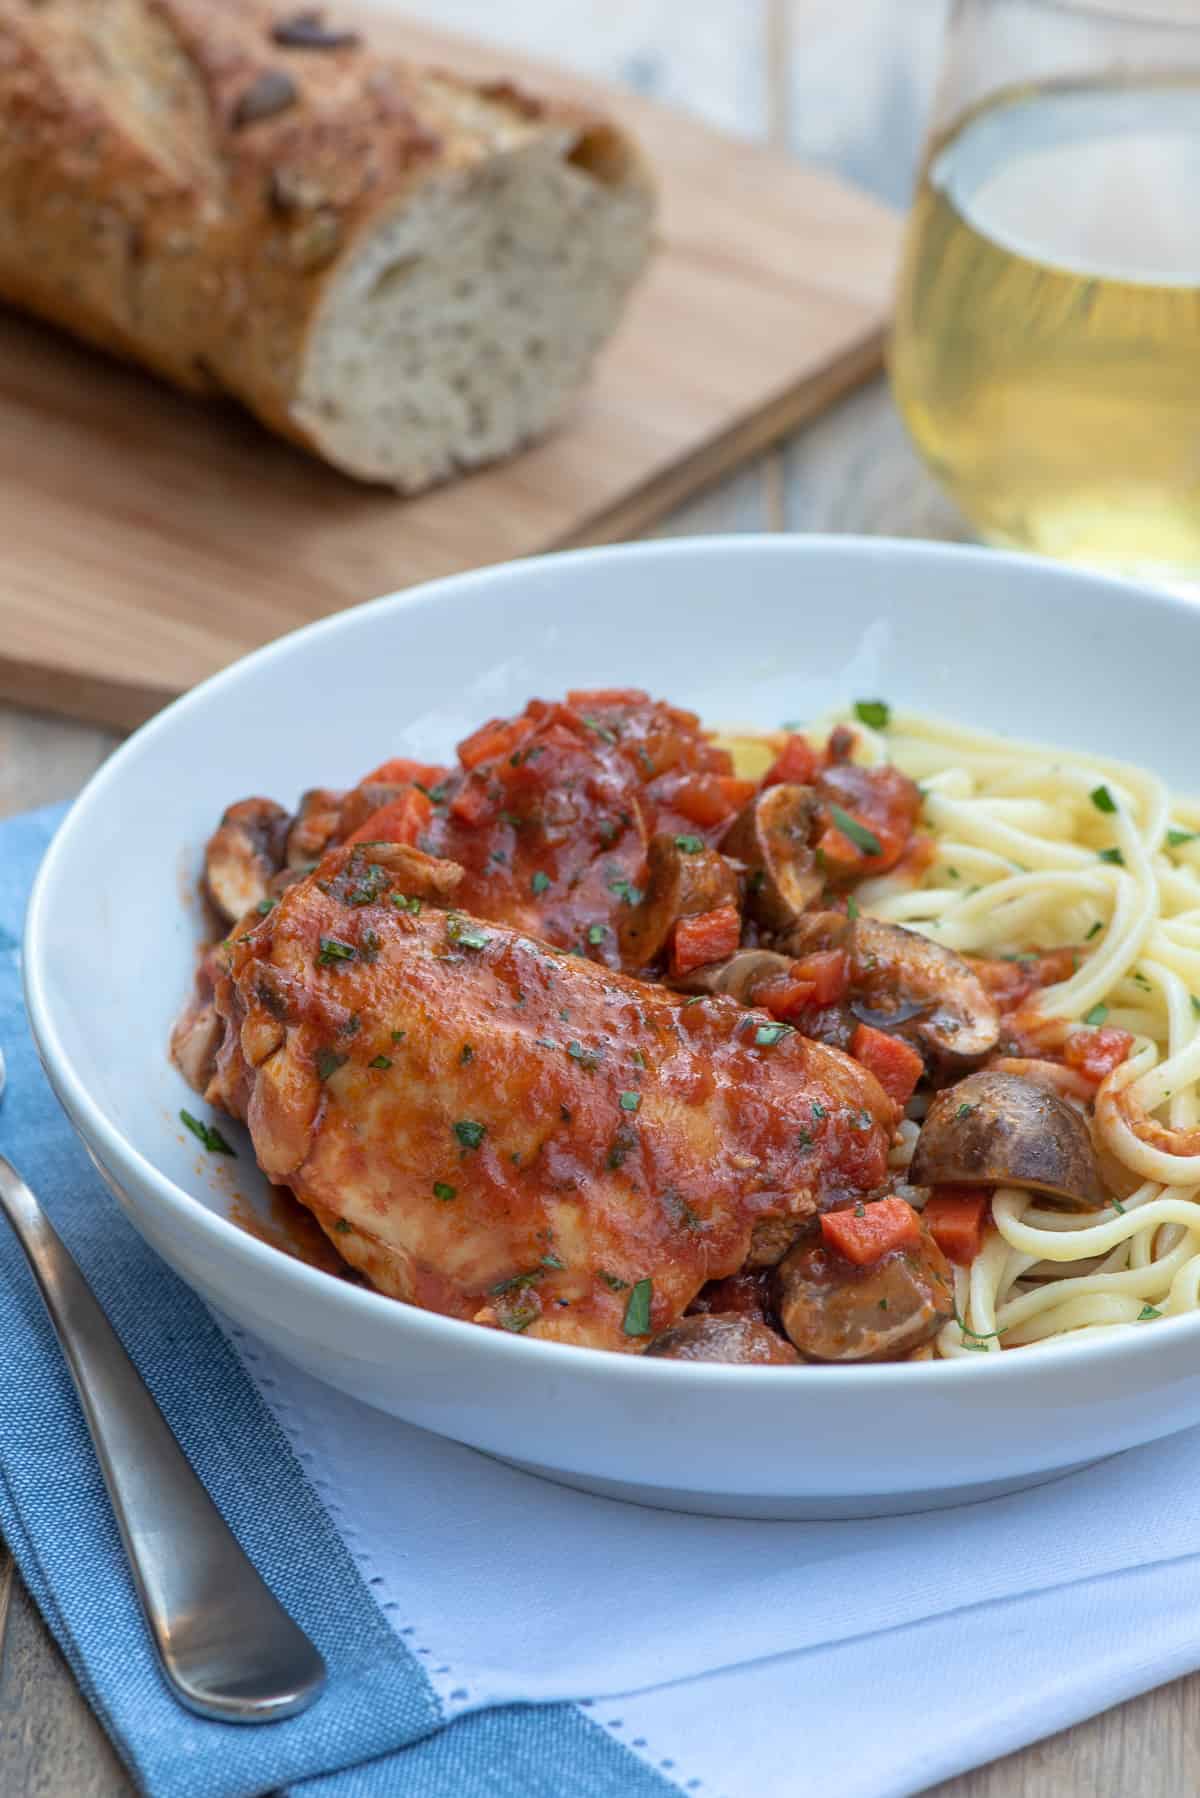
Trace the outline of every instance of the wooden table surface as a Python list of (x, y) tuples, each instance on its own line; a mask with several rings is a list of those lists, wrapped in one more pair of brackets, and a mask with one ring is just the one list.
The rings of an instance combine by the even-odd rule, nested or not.
[[(731, 131), (788, 145), (809, 159), (835, 167), (898, 207), (908, 198), (938, 61), (947, 0), (691, 0), (685, 10), (674, 0), (512, 0), (499, 10), (480, 0), (438, 0), (438, 23), (514, 42), (705, 115)], [(782, 447), (662, 524), (660, 534), (750, 530), (835, 531), (937, 537), (968, 535), (908, 447), (883, 382), (878, 380)], [(937, 1787), (936, 1798), (1175, 1798), (1200, 1791), (1200, 1674), (1141, 1698), (999, 1762)], [(122, 1798), (133, 1790), (19, 1582), (14, 1584), (0, 1671), (0, 1795), (10, 1798)], [(116, 743), (106, 732), (0, 707), (0, 815), (72, 794)], [(931, 1726), (936, 1727), (937, 1696), (931, 1693)]]

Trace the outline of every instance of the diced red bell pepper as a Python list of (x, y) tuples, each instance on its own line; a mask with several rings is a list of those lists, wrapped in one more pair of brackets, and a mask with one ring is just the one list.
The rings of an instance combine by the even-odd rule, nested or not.
[(1098, 1085), (1119, 1065), (1126, 1060), (1134, 1045), (1134, 1038), (1129, 1032), (1115, 1027), (1101, 1026), (1100, 1028), (1079, 1030), (1068, 1035), (1063, 1051), (1064, 1059), (1068, 1065)]
[(864, 1023), (859, 1023), (850, 1044), (851, 1055), (874, 1076), (891, 1099), (901, 1106), (906, 1105), (924, 1071), (923, 1057), (910, 1043)]
[(788, 737), (784, 747), (763, 778), (762, 784), (763, 788), (785, 783), (808, 785), (812, 783), (821, 765), (822, 755), (801, 735), (793, 734)]
[(710, 963), (727, 959), (739, 947), (741, 928), (740, 916), (735, 905), (726, 905), (707, 912), (678, 920), (673, 930), (671, 946), (671, 974), (678, 977)]
[(917, 1213), (907, 1202), (894, 1195), (886, 1198), (823, 1214), (819, 1222), (825, 1243), (858, 1266), (869, 1266), (894, 1249), (917, 1243), (920, 1239), (920, 1224)]
[(509, 754), (534, 728), (534, 720), (524, 715), (512, 720), (491, 720), (462, 741), (457, 748), (462, 767), (470, 770), (485, 760)]
[(934, 1240), (949, 1260), (961, 1266), (969, 1266), (982, 1249), (990, 1219), (991, 1192), (987, 1190), (943, 1186), (932, 1192), (921, 1215)]
[(441, 766), (424, 764), (408, 758), (397, 757), (387, 760), (361, 779), (358, 785), (363, 786), (370, 784), (401, 784), (409, 782), (417, 782), (426, 787), (436, 786), (446, 775), (447, 770)]
[(735, 815), (754, 793), (754, 783), (729, 775), (699, 773), (683, 781), (671, 797), (672, 807), (686, 819), (705, 830), (723, 823)]
[(496, 807), (482, 779), (468, 779), (461, 787), (450, 803), (449, 812), (457, 821), (469, 826), (478, 826), (494, 814)]
[(429, 825), (433, 812), (432, 804), (426, 795), (414, 787), (372, 813), (347, 840), (351, 844), (378, 841), (414, 846), (418, 837)]

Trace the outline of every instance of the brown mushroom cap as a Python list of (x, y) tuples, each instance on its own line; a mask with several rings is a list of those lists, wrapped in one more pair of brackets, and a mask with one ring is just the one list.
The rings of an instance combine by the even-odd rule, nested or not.
[(1048, 1194), (1073, 1210), (1100, 1210), (1107, 1203), (1087, 1122), (1081, 1113), (1055, 1092), (1009, 1073), (983, 1069), (939, 1093), (930, 1105), (919, 1136), (908, 1177), (916, 1185), (1009, 1185)]
[(234, 923), (268, 896), (270, 883), (283, 864), (289, 817), (284, 809), (268, 799), (251, 798), (230, 806), (205, 849), (205, 885), (208, 896), (226, 923)]
[(790, 958), (768, 950), (746, 949), (737, 951), (725, 961), (709, 964), (686, 975), (673, 979), (668, 983), (678, 990), (711, 995), (721, 994), (733, 997), (745, 1006), (751, 1004), (754, 987), (763, 979), (789, 971), (793, 965)]
[(648, 1356), (684, 1360), (746, 1365), (795, 1365), (801, 1360), (795, 1349), (766, 1324), (740, 1313), (686, 1315), (649, 1343), (644, 1352)]
[(801, 1244), (786, 1257), (775, 1274), (775, 1298), (780, 1322), (804, 1358), (829, 1363), (904, 1359), (911, 1350), (930, 1339), (953, 1314), (953, 1283), (948, 1262), (925, 1229), (915, 1247), (894, 1250), (869, 1266), (860, 1269), (818, 1242)]
[(816, 801), (811, 787), (783, 782), (760, 793), (746, 805), (725, 834), (721, 846), (724, 852), (744, 863), (749, 872), (746, 893), (747, 912), (766, 928), (775, 931), (788, 929), (821, 892), (823, 884), (810, 843)]
[(851, 958), (850, 977), (853, 994), (882, 1016), (890, 1009), (897, 1012), (918, 1002), (925, 1007), (922, 1016), (913, 1018), (912, 1032), (941, 1056), (962, 1060), (985, 1055), (995, 1047), (999, 1037), (999, 1017), (995, 1004), (963, 957), (916, 932), (864, 916), (852, 924), (846, 938)]
[(623, 965), (633, 968), (646, 968), (663, 954), (677, 920), (738, 902), (738, 883), (735, 868), (717, 851), (703, 848), (693, 851), (681, 849), (672, 835), (661, 832), (652, 839), (648, 851), (648, 868), (645, 893), (641, 902), (623, 920), (620, 927), (620, 947)]

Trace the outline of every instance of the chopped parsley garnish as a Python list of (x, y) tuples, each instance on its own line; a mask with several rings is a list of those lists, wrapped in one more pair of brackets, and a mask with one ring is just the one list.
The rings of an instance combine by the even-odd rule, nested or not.
[(615, 821), (608, 819), (601, 819), (596, 826), (597, 834), (602, 845), (608, 848), (615, 840), (619, 833), (619, 826)]
[(364, 961), (372, 963), (378, 959), (382, 941), (374, 930), (369, 929), (364, 932), (359, 953)]
[(890, 721), (890, 706), (881, 699), (855, 701), (854, 714), (859, 721), (872, 729), (885, 729)]
[(485, 949), (492, 940), (487, 934), (471, 925), (468, 920), (455, 916), (448, 918), (446, 929), (448, 937), (457, 945), (464, 948), (477, 951)]
[(808, 1148), (812, 1146), (813, 1138), (809, 1131), (803, 1129), (798, 1132), (797, 1141), (799, 1147), (804, 1148)]
[(414, 780), (412, 784), (436, 806), (444, 804), (446, 799), (446, 787), (441, 784), (431, 787), (427, 786), (420, 782)]
[(776, 1045), (784, 1036), (795, 1033), (794, 1027), (788, 1024), (779, 1022), (758, 1026), (755, 1032), (754, 1041), (757, 1046), (768, 1047)]
[(999, 1330), (985, 1333), (977, 1332), (964, 1322), (956, 1305), (953, 1305), (953, 1318), (958, 1325), (964, 1338), (969, 1337), (975, 1339), (963, 1345), (967, 1347), (980, 1347), (989, 1340), (997, 1339), (1003, 1332)]
[(1188, 842), (1197, 840), (1198, 833), (1175, 828), (1167, 830), (1166, 840), (1169, 846), (1178, 847)]
[(635, 1091), (621, 1091), (619, 1102), (621, 1109), (630, 1112), (636, 1112), (641, 1106), (641, 1095)]
[(357, 952), (354, 946), (336, 938), (322, 936), (319, 941), (318, 965), (327, 965), (355, 959)]
[(406, 1031), (402, 1029), (393, 1029), (391, 1033), (391, 1039), (393, 1043), (400, 1044), (405, 1040), (406, 1035)]
[(531, 890), (536, 895), (540, 895), (546, 892), (551, 884), (550, 877), (544, 872), (538, 869), (531, 878)]
[(1108, 1007), (1103, 1003), (1097, 1003), (1085, 1016), (1083, 1020), (1085, 1024), (1096, 1026), (1102, 1024), (1108, 1015)]
[(1114, 1196), (1111, 1200), (1112, 1208), (1120, 1215), (1125, 1215), (1126, 1207), (1119, 1201)]
[(878, 1301), (878, 1308), (881, 1310), (888, 1310), (888, 1300), (885, 1296)]
[(582, 716), (581, 721), (588, 730), (610, 744), (615, 744), (617, 740), (616, 734), (613, 730), (602, 725), (594, 717)]
[(256, 909), (260, 915), (266, 915), (277, 905), (277, 899), (270, 897), (265, 897), (259, 901)]
[(591, 925), (588, 929), (587, 936), (589, 944), (596, 945), (602, 943), (607, 933), (607, 925), (598, 923)]
[(546, 1267), (556, 1270), (563, 1270), (566, 1264), (556, 1255), (552, 1253), (547, 1253), (542, 1255), (541, 1260), (541, 1264)]
[(829, 811), (835, 825), (841, 833), (867, 856), (881, 856), (882, 846), (877, 836), (864, 825), (838, 805), (830, 804)]
[(644, 1055), (641, 1050), (636, 1048), (631, 1051), (631, 1058), (635, 1065), (641, 1068), (645, 1068), (646, 1064)]
[(675, 836), (674, 841), (675, 847), (684, 853), (693, 854), (700, 853), (705, 846), (702, 838), (695, 835), (685, 834)]
[(1123, 866), (1125, 861), (1120, 847), (1113, 847), (1098, 851), (1098, 859), (1111, 865)]
[(1117, 810), (1116, 804), (1107, 785), (1101, 784), (1092, 790), (1090, 794), (1091, 801), (1098, 811), (1105, 814), (1114, 814)]
[(422, 909), (422, 901), (418, 898), (408, 896), (394, 891), (389, 894), (390, 901), (397, 910), (408, 913), (413, 916), (419, 915)]
[(466, 1043), (462, 1047), (459, 1058), (460, 1064), (465, 1064), (470, 1062), (474, 1056), (474, 1048), (470, 1043)]
[(1193, 1010), (1197, 1015), (1200, 1015), (1200, 998), (1194, 995), (1191, 995), (1191, 1002)]
[(1146, 1321), (1163, 1316), (1163, 1312), (1159, 1309), (1149, 1304), (1145, 1304), (1139, 1313), (1136, 1321)]
[(956, 1120), (960, 1120), (970, 1115), (977, 1108), (973, 1104), (964, 1102), (958, 1106), (955, 1114)]
[(818, 1121), (826, 1118), (828, 1114), (826, 1108), (818, 1102), (813, 1102), (811, 1108), (813, 1118)]
[(457, 1187), (442, 1181), (434, 1181), (432, 1188), (435, 1199), (445, 1202), (453, 1200), (457, 1195)]
[(618, 895), (624, 903), (634, 907), (641, 903), (643, 896), (642, 890), (632, 884), (626, 879), (622, 877), (613, 879), (608, 882), (609, 890)]
[(953, 867), (947, 867), (946, 871), (949, 878), (955, 880), (960, 879), (959, 871)]
[(598, 1277), (610, 1290), (617, 1292), (628, 1290), (628, 1282), (604, 1270), (598, 1270)]
[(315, 1068), (319, 1079), (324, 1082), (346, 1063), (348, 1057), (324, 1046), (317, 1050), (314, 1059)]
[(567, 1044), (566, 1053), (584, 1069), (593, 1069), (599, 1064), (600, 1052), (585, 1050), (579, 1041), (574, 1040)]
[(179, 1113), (181, 1122), (201, 1143), (208, 1152), (236, 1156), (237, 1151), (227, 1141), (217, 1128), (198, 1119), (184, 1108)]
[(688, 997), (682, 1002), (681, 1010), (702, 1002), (707, 995), (699, 994)]
[(350, 1233), (353, 1227), (347, 1219), (340, 1218), (335, 1221), (334, 1227), (336, 1232), (345, 1234)]
[(847, 902), (847, 917), (852, 922), (857, 920), (860, 914), (858, 905), (853, 896), (849, 896)]
[(648, 1276), (637, 1281), (631, 1291), (625, 1310), (622, 1328), (627, 1336), (639, 1336), (649, 1333), (652, 1292), (652, 1281)]
[(370, 1068), (382, 1071), (386, 1071), (392, 1067), (393, 1063), (391, 1059), (385, 1055), (381, 1054), (372, 1059), (368, 1064)]
[(1103, 925), (1101, 921), (1097, 920), (1092, 926), (1086, 934), (1085, 941), (1091, 941), (1102, 931)]
[(473, 1150), (478, 1148), (482, 1142), (486, 1133), (486, 1125), (470, 1119), (460, 1119), (453, 1124), (453, 1132), (464, 1149)]

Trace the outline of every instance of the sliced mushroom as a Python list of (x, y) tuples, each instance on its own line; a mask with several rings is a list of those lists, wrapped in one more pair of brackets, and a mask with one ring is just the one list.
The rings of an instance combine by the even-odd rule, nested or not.
[(1009, 1073), (983, 1069), (937, 1094), (928, 1108), (908, 1174), (915, 1185), (1009, 1185), (1045, 1193), (1074, 1211), (1102, 1209), (1107, 1203), (1088, 1126), (1082, 1114), (1059, 1095), (1038, 1084)]
[(767, 1325), (743, 1314), (726, 1313), (685, 1316), (649, 1343), (644, 1352), (647, 1356), (693, 1361), (748, 1365), (795, 1365), (801, 1359), (793, 1347)]
[(226, 923), (232, 924), (268, 897), (270, 882), (283, 863), (289, 818), (284, 809), (268, 799), (252, 798), (231, 806), (225, 813), (220, 826), (208, 842), (205, 853), (205, 887), (210, 900)]
[(775, 1278), (775, 1300), (781, 1324), (803, 1357), (822, 1362), (898, 1361), (932, 1338), (953, 1313), (953, 1287), (949, 1264), (925, 1229), (915, 1247), (895, 1250), (861, 1269), (818, 1242), (797, 1247), (782, 1261)]
[(681, 848), (673, 836), (661, 833), (653, 838), (648, 849), (648, 871), (644, 897), (620, 924), (619, 943), (624, 966), (643, 969), (657, 960), (665, 950), (673, 927), (680, 918), (699, 915), (722, 906), (738, 904), (738, 881), (734, 866), (718, 851), (703, 848), (692, 852)]
[(774, 938), (774, 946), (779, 951), (794, 959), (801, 959), (808, 955), (843, 946), (852, 924), (847, 912), (828, 910), (815, 910), (803, 914), (786, 932)]
[(823, 885), (810, 844), (815, 806), (814, 790), (803, 785), (783, 783), (757, 794), (740, 813), (722, 839), (722, 850), (744, 863), (747, 869), (746, 904), (749, 914), (769, 930), (786, 930), (820, 894)]
[(339, 831), (342, 806), (346, 796), (343, 792), (326, 789), (312, 789), (304, 793), (287, 837), (285, 860), (288, 868), (304, 870), (316, 864)]
[(850, 926), (845, 939), (851, 955), (850, 980), (853, 996), (881, 1017), (907, 1009), (918, 1003), (926, 1007), (919, 1018), (913, 1016), (910, 1031), (940, 1055), (959, 1060), (977, 1058), (993, 1050), (999, 1038), (999, 1015), (993, 1002), (963, 957), (914, 931), (861, 916)]
[(751, 1005), (754, 987), (762, 980), (788, 972), (793, 964), (789, 957), (767, 950), (748, 949), (740, 950), (723, 962), (709, 964), (686, 975), (671, 979), (668, 983), (679, 990), (710, 995), (720, 994), (734, 997), (742, 1005)]

